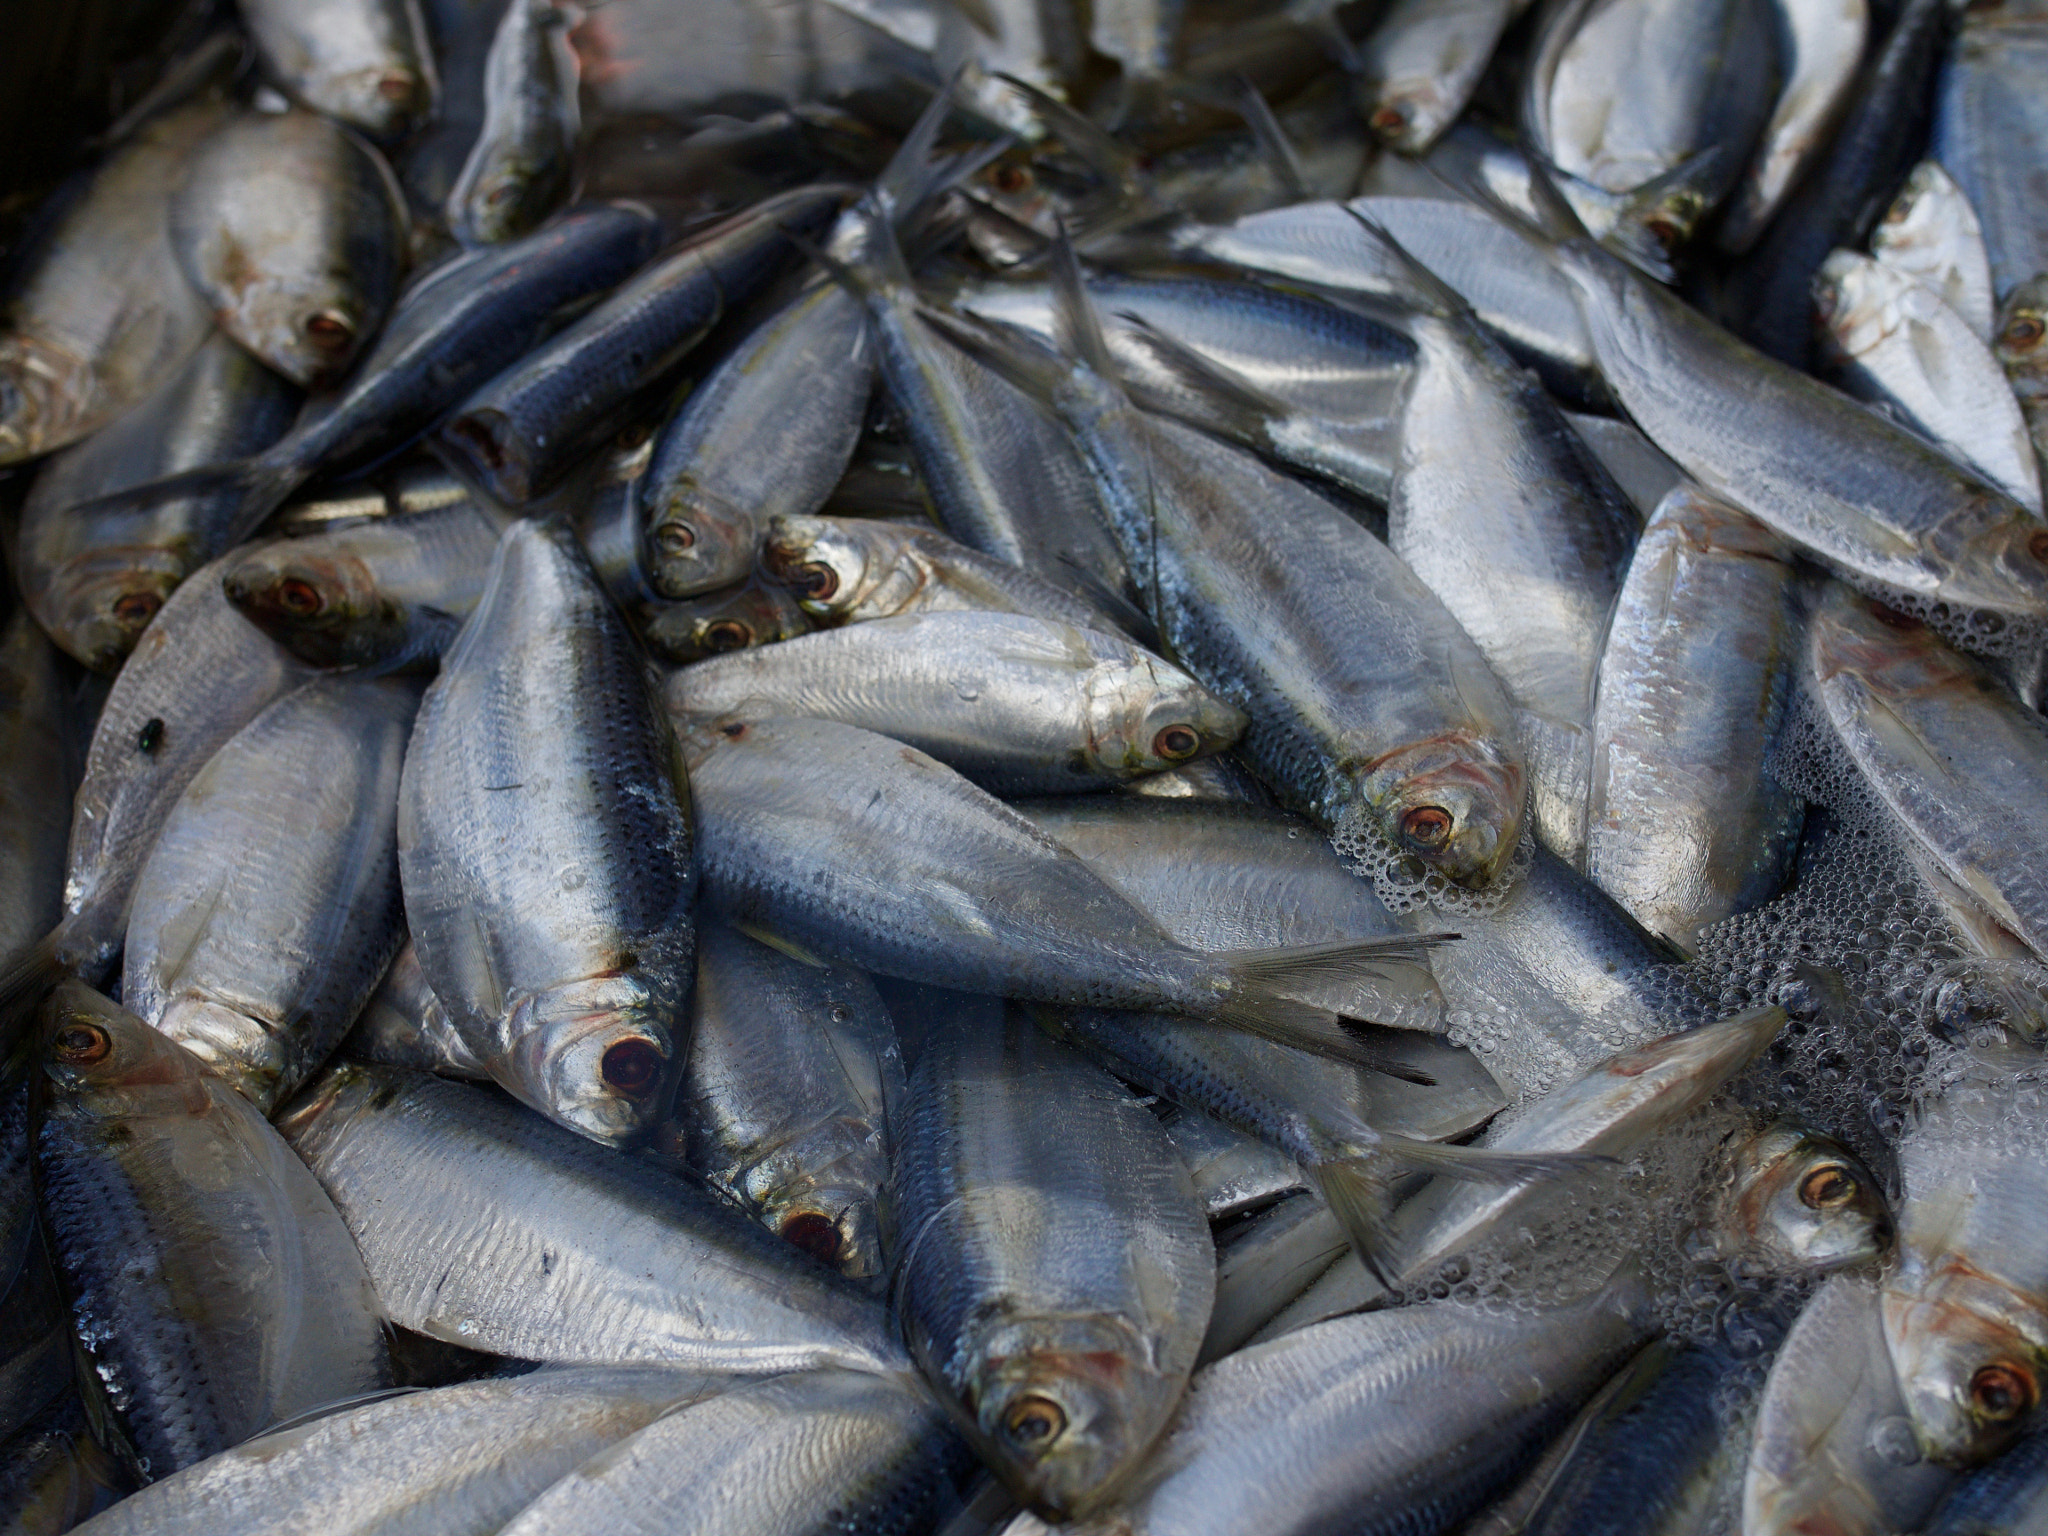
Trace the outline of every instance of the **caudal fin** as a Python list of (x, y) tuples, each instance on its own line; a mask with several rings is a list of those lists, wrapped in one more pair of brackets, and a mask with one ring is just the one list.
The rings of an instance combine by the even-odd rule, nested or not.
[[(1430, 951), (1459, 937), (1453, 933), (1383, 937), (1271, 949), (1232, 952), (1216, 957), (1229, 966), (1232, 986), (1217, 1021), (1341, 1059), (1359, 1061), (1362, 1048), (1331, 1016), (1337, 1012), (1361, 1022), (1400, 1027), (1442, 1003), (1427, 962)], [(1306, 1042), (1333, 1034), (1351, 1047), (1347, 1053)]]
[(77, 519), (140, 516), (184, 500), (224, 506), (227, 515), (207, 521), (224, 529), (220, 548), (226, 549), (248, 537), (291, 493), (305, 478), (297, 468), (261, 457), (197, 467), (74, 504), (66, 515)]

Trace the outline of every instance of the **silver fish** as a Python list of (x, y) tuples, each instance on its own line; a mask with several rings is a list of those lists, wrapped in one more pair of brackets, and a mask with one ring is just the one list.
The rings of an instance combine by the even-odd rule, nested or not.
[(1406, 154), (1422, 154), (1461, 115), (1504, 30), (1528, 0), (1454, 0), (1448, 4), (1422, 0), (1395, 0), (1360, 48), (1361, 107), (1372, 130), (1390, 146)]
[(1165, 768), (1227, 748), (1244, 728), (1244, 716), (1173, 666), (1123, 638), (1010, 614), (938, 612), (881, 620), (709, 659), (669, 674), (663, 697), (674, 714), (720, 714), (744, 706), (844, 721), (924, 749), (996, 794), (1079, 790)]
[(25, 610), (14, 613), (0, 633), (0, 830), (0, 872), (0, 970), (24, 957), (61, 916), (75, 754), (65, 728), (70, 715), (53, 648)]
[(659, 1122), (680, 1071), (692, 952), (693, 872), (687, 779), (637, 649), (565, 523), (515, 522), (500, 542), (483, 595), (426, 696), (405, 759), (397, 834), (407, 916), (425, 975), (467, 1042), (505, 1088), (559, 1121), (601, 1141), (629, 1141)]
[(1958, 1480), (1923, 1529), (1925, 1536), (2021, 1536), (2039, 1530), (2048, 1511), (2048, 1479), (2044, 1479), (2043, 1457), (2048, 1441), (2037, 1428), (1992, 1462)]
[(893, 1290), (910, 1349), (983, 1458), (1031, 1507), (1072, 1517), (1098, 1509), (1136, 1469), (1180, 1400), (1207, 1321), (1217, 1272), (1201, 1208), (1161, 1126), (1106, 1073), (1010, 1011), (1007, 1018), (962, 1016), (926, 1042), (912, 1069), (903, 1113), (894, 1119), (897, 1146), (889, 1216), (900, 1261)]
[(1773, 1274), (1818, 1274), (1870, 1262), (1883, 1254), (1891, 1236), (1892, 1220), (1875, 1176), (1839, 1141), (1782, 1120), (1738, 1139), (1730, 1150), (1728, 1178), (1717, 1193), (1708, 1225), (1716, 1250), (1728, 1261)]
[(1921, 282), (1878, 261), (1847, 251), (1832, 253), (1815, 277), (1816, 305), (1830, 337), (1844, 385), (1859, 398), (1889, 405), (1958, 461), (1978, 472), (2032, 512), (2041, 508), (2041, 469), (2020, 407), (1996, 358), (1967, 321)]
[(593, 1144), (494, 1093), (462, 1083), (388, 1067), (347, 1065), (329, 1070), (280, 1115), (279, 1127), (333, 1197), (356, 1238), (388, 1315), (399, 1325), (454, 1344), (530, 1359), (583, 1364), (666, 1363), (698, 1370), (768, 1372), (835, 1366), (886, 1373), (910, 1368), (879, 1303), (699, 1188), (646, 1162)]
[(35, 1153), (44, 1220), (69, 1295), (87, 1383), (124, 1461), (143, 1480), (165, 1477), (300, 1411), (388, 1384), (389, 1370), (376, 1292), (335, 1207), (258, 1111), (188, 1052), (80, 983), (67, 980), (46, 1006), (47, 1086)]
[(445, 216), (450, 232), (466, 244), (494, 244), (523, 235), (553, 212), (570, 191), (573, 155), (580, 132), (577, 59), (565, 39), (571, 16), (544, 0), (513, 0), (504, 8), (484, 64), (484, 121), (446, 201)]
[[(1269, 1205), (1279, 1197), (1306, 1190), (1305, 1175), (1284, 1154), (1198, 1110), (1177, 1109), (1164, 1121), (1168, 1135), (1189, 1173), (1192, 1186), (1211, 1223)], [(1332, 1255), (1343, 1245), (1339, 1234)]]
[(190, 784), (171, 813), (136, 883), (123, 957), (123, 1004), (194, 1055), (267, 1114), (291, 1094), (332, 1051), (374, 989), (404, 933), (396, 853), (397, 789), (418, 690), (407, 682), (324, 678), (310, 682), (267, 709), (224, 746)]
[(1629, 498), (1640, 518), (1647, 521), (1667, 493), (1679, 483), (1685, 473), (1632, 424), (1622, 419), (1565, 412), (1566, 420), (1587, 444)]
[(660, 661), (682, 666), (744, 649), (797, 638), (812, 632), (812, 616), (793, 592), (779, 584), (758, 579), (677, 602), (644, 601), (635, 605), (629, 614), (649, 652)]
[(1650, 520), (1624, 583), (1600, 663), (1588, 815), (1587, 872), (1646, 928), (1684, 949), (1693, 947), (1702, 928), (1772, 897), (1788, 875), (1804, 813), (1803, 802), (1777, 784), (1764, 765), (1784, 721), (1799, 643), (1792, 548), (1763, 525), (1685, 484), (1669, 493)]
[(417, 0), (247, 0), (242, 15), (265, 71), (295, 100), (383, 140), (399, 140), (432, 115), (440, 86)]
[(956, 1499), (953, 1484), (970, 1458), (931, 1397), (906, 1382), (827, 1370), (748, 1383), (670, 1413), (575, 1468), (503, 1528), (503, 1536), (573, 1536), (599, 1529), (621, 1536), (659, 1536), (683, 1524), (705, 1536), (764, 1536), (768, 1532), (884, 1531), (930, 1529)]
[(1973, 895), (1993, 916), (2040, 954), (2048, 954), (2048, 874), (2031, 839), (2010, 835), (2011, 813), (2048, 789), (2048, 724), (2012, 697), (1981, 665), (1956, 652), (1919, 624), (1836, 588), (1828, 593), (1811, 620), (1808, 663), (1819, 703), (1842, 746), (1905, 836), (1917, 842), (1948, 877)]
[(2048, 273), (2023, 282), (2013, 289), (1999, 312), (1995, 328), (1995, 353), (2022, 408), (2037, 457), (2044, 466), (2048, 466), (2048, 346), (2042, 345), (2048, 338)]
[(1871, 234), (1870, 251), (1877, 260), (1927, 286), (1967, 322), (1974, 334), (1988, 342), (1992, 337), (1996, 305), (1983, 229), (1967, 197), (1936, 160), (1921, 161)]
[(168, 209), (169, 232), (183, 270), (226, 332), (282, 375), (307, 388), (337, 380), (381, 327), (397, 295), (409, 245), (409, 222), (397, 180), (378, 152), (320, 114), (296, 108), (281, 114), (246, 112), (216, 129), (187, 159), (181, 184)]
[(655, 1149), (672, 1153), (773, 1231), (857, 1279), (883, 1273), (876, 1200), (889, 1172), (885, 1107), (901, 1100), (905, 1078), (893, 1026), (872, 983), (858, 970), (810, 967), (718, 923), (700, 930), (689, 1058), (673, 1118), (657, 1136)]
[(384, 1397), (254, 1439), (156, 1483), (81, 1528), (93, 1536), (187, 1533), (197, 1536), (439, 1536), (443, 1533), (494, 1531), (584, 1461), (663, 1416), (729, 1388), (731, 1379), (660, 1367), (595, 1365), (545, 1369), (506, 1379), (489, 1379)]

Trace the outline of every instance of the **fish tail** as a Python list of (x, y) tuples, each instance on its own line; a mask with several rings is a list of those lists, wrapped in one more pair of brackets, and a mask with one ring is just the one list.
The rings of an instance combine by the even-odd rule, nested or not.
[(1447, 320), (1472, 320), (1472, 312), (1466, 300), (1425, 265), (1408, 252), (1378, 220), (1350, 204), (1343, 204), (1344, 209), (1357, 223), (1373, 244), (1391, 259), (1393, 270), (1387, 275), (1393, 279), (1393, 302), (1406, 310)]
[[(1409, 1081), (1430, 1082), (1426, 1075), (1379, 1058), (1345, 1028), (1337, 1014), (1314, 1001), (1335, 991), (1362, 992), (1390, 1004), (1387, 1011), (1400, 1017), (1439, 998), (1426, 959), (1431, 950), (1457, 937), (1454, 933), (1384, 937), (1270, 949), (1230, 952), (1214, 957), (1228, 966), (1232, 986), (1217, 1021)], [(1360, 1018), (1364, 1024), (1384, 1021)]]
[(235, 508), (234, 516), (228, 521), (222, 544), (223, 549), (246, 539), (285, 499), (300, 481), (298, 470), (259, 457), (203, 466), (125, 488), (75, 504), (68, 514), (78, 518), (143, 514), (178, 501), (227, 502)]
[(1324, 1162), (1311, 1171), (1317, 1188), (1364, 1267), (1388, 1291), (1395, 1289), (1394, 1245), (1386, 1223), (1393, 1204), (1390, 1186), (1391, 1167), (1372, 1158)]
[(901, 236), (915, 227), (939, 195), (974, 176), (1011, 148), (1013, 141), (1005, 136), (955, 156), (936, 156), (937, 138), (955, 106), (955, 88), (950, 83), (929, 103), (880, 174), (869, 196), (872, 208)]

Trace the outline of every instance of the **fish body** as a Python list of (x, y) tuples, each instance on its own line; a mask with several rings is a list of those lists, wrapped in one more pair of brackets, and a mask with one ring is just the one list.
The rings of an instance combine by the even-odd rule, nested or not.
[(523, 235), (544, 220), (569, 193), (573, 172), (572, 159), (580, 132), (577, 59), (565, 38), (571, 15), (543, 0), (514, 0), (504, 8), (484, 62), (482, 126), (448, 195), (445, 214), (451, 233), (467, 244), (494, 244)]
[(440, 1073), (480, 1081), (490, 1081), (490, 1073), (462, 1039), (421, 971), (416, 950), (408, 937), (339, 1050), (342, 1055), (353, 1059)]
[(2017, 286), (2048, 271), (2048, 222), (2030, 188), (2048, 139), (2048, 110), (2034, 85), (2048, 61), (2048, 18), (2033, 7), (2017, 6), (1963, 14), (1940, 74), (1931, 152), (1955, 181), (1981, 222), (1996, 301), (2003, 302)]
[(1784, 82), (1741, 181), (1730, 198), (1714, 235), (1721, 250), (1739, 254), (1753, 245), (1816, 158), (1827, 152), (1830, 133), (1843, 115), (1864, 56), (1871, 27), (1869, 0), (1782, 0), (1773, 8), (1782, 32)]
[(471, 1048), (509, 1092), (589, 1136), (622, 1143), (644, 1134), (660, 1120), (681, 1070), (692, 959), (693, 868), (688, 783), (638, 650), (564, 522), (514, 523), (499, 544), (483, 594), (423, 702), (406, 757), (398, 811), (399, 856), (407, 916), (425, 975)]
[(1996, 303), (1982, 225), (1969, 199), (1937, 160), (1921, 161), (1869, 237), (1872, 256), (1928, 287), (1966, 321), (1975, 335), (1988, 341), (1993, 335)]
[(1360, 48), (1361, 104), (1369, 126), (1386, 144), (1406, 154), (1422, 154), (1459, 118), (1491, 59), (1499, 37), (1527, 0), (1456, 0), (1448, 5), (1424, 0), (1398, 0), (1380, 19)]

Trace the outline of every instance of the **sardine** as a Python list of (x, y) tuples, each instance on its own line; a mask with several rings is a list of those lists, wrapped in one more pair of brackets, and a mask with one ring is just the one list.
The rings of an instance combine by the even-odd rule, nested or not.
[(397, 784), (419, 691), (405, 682), (324, 678), (308, 683), (268, 708), (217, 752), (179, 798), (137, 880), (124, 951), (123, 1005), (182, 1045), (267, 1115), (328, 1057), (374, 990), (404, 932), (396, 851)]
[(1170, 664), (1120, 637), (1048, 623), (1022, 615), (939, 612), (875, 621), (708, 660), (670, 673), (663, 696), (673, 714), (715, 715), (743, 707), (842, 721), (926, 750), (992, 792), (1002, 794), (1078, 790), (1160, 769), (1225, 749), (1244, 728), (1244, 717)]
[(658, 1124), (680, 1073), (692, 955), (693, 872), (687, 779), (638, 650), (564, 522), (514, 523), (499, 544), (481, 600), (450, 650), (422, 706), (405, 759), (397, 835), (407, 917), (424, 973), (466, 1041), (504, 1087), (551, 1117), (601, 1141), (630, 1141)]
[(1667, 494), (1679, 483), (1685, 473), (1636, 427), (1623, 419), (1566, 412), (1566, 420), (1583, 439), (1625, 492), (1640, 518), (1646, 522)]
[(1172, 1414), (1192, 1369), (1213, 1296), (1216, 1266), (1200, 1206), (1162, 1127), (1107, 1074), (1013, 1013), (1006, 1018), (962, 1017), (926, 1043), (911, 1071), (908, 1096), (896, 1126), (895, 1172), (888, 1213), (899, 1263), (893, 1294), (912, 1353), (955, 1412), (964, 1433), (1021, 1500), (1040, 1510), (1076, 1517), (1100, 1507), (1133, 1472)]
[(1916, 166), (1898, 195), (1870, 235), (1870, 250), (1875, 259), (1927, 286), (1967, 322), (1979, 339), (1992, 340), (1996, 305), (1986, 244), (1978, 217), (1968, 198), (1937, 161), (1927, 159)]
[(1867, 1263), (1881, 1256), (1889, 1243), (1893, 1223), (1876, 1178), (1847, 1148), (1829, 1137), (1782, 1120), (1739, 1139), (1730, 1151), (1728, 1178), (1718, 1191), (1709, 1224), (1712, 1244), (1725, 1259), (1764, 1272), (1781, 1275), (1815, 1275)]
[(545, 0), (512, 0), (504, 8), (484, 64), (482, 125), (448, 197), (445, 215), (451, 233), (467, 244), (495, 244), (519, 237), (544, 220), (569, 193), (573, 173), (572, 158), (580, 132), (577, 59), (565, 38), (572, 16)]
[(1665, 497), (1642, 537), (1621, 592), (1599, 668), (1588, 819), (1587, 872), (1646, 928), (1685, 950), (1695, 946), (1701, 928), (1768, 900), (1788, 877), (1803, 819), (1803, 803), (1774, 780), (1765, 764), (1780, 733), (1792, 685), (1798, 639), (1793, 550), (1765, 526), (1684, 484)]
[(1989, 1464), (1958, 1479), (1922, 1529), (1929, 1536), (2025, 1536), (2040, 1529), (2048, 1511), (2048, 1437), (2035, 1428)]
[(145, 1482), (166, 1477), (305, 1409), (388, 1385), (389, 1371), (377, 1294), (335, 1207), (257, 1109), (179, 1046), (78, 982), (65, 982), (46, 1008), (46, 1098), (37, 1139), (36, 1163), (43, 1215), (70, 1303), (86, 1386), (121, 1458)]
[(833, 1366), (886, 1373), (910, 1369), (879, 1302), (696, 1186), (642, 1160), (600, 1147), (485, 1089), (390, 1067), (349, 1065), (331, 1069), (280, 1115), (279, 1127), (333, 1197), (359, 1243), (382, 1302), (394, 1323), (448, 1342), (528, 1359), (578, 1364), (664, 1363), (706, 1371), (769, 1372)]
[(781, 584), (755, 579), (730, 588), (675, 602), (648, 601), (637, 606), (630, 615), (643, 642), (655, 659), (683, 666), (732, 652), (794, 639), (812, 631), (812, 618), (795, 594)]
[(438, 95), (438, 76), (417, 0), (249, 0), (242, 14), (265, 71), (291, 96), (314, 109), (360, 129), (379, 140), (400, 140), (432, 115)]
[(338, 379), (380, 329), (397, 295), (409, 248), (409, 224), (398, 182), (378, 152), (317, 112), (296, 109), (279, 114), (246, 112), (216, 129), (187, 159), (181, 183), (168, 208), (168, 229), (181, 266), (224, 330), (283, 376), (309, 389)]
[(1448, 4), (1422, 0), (1397, 0), (1378, 21), (1360, 48), (1361, 107), (1372, 130), (1392, 148), (1411, 155), (1423, 153), (1460, 116), (1491, 59), (1499, 37), (1527, 0), (1455, 0)]

